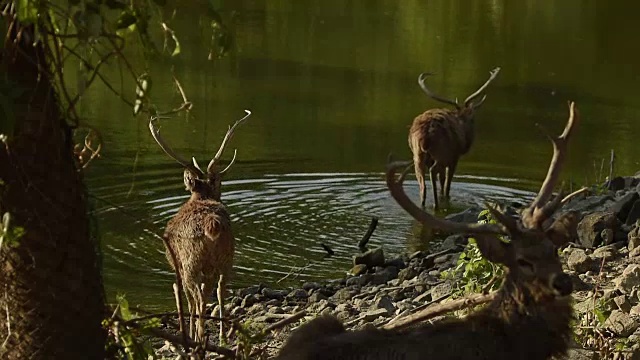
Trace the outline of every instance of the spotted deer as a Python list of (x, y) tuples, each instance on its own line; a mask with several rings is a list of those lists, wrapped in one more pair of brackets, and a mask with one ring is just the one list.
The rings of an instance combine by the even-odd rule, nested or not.
[[(425, 323), (401, 330), (371, 329), (348, 331), (335, 317), (327, 315), (314, 319), (294, 331), (278, 355), (278, 360), (319, 360), (328, 359), (339, 360), (354, 359), (365, 360), (402, 359), (407, 360), (430, 359), (499, 359), (542, 360), (566, 354), (572, 332), (569, 324), (572, 318), (571, 294), (573, 289), (570, 277), (563, 272), (557, 249), (570, 240), (569, 230), (577, 221), (577, 213), (569, 212), (552, 218), (553, 214), (577, 192), (563, 198), (560, 194), (552, 199), (552, 191), (557, 182), (567, 150), (567, 143), (578, 120), (578, 112), (571, 102), (569, 119), (563, 132), (558, 138), (552, 138), (554, 151), (546, 178), (533, 202), (515, 218), (489, 206), (490, 213), (497, 223), (460, 223), (438, 218), (427, 212), (411, 201), (403, 189), (403, 181), (411, 167), (411, 162), (391, 162), (387, 163), (386, 182), (392, 196), (403, 209), (426, 226), (453, 232), (473, 235), (482, 254), (486, 259), (504, 265), (506, 269), (505, 279), (490, 303), (462, 319), (452, 318), (433, 323)], [(402, 168), (406, 168), (398, 177), (396, 171)]]
[(460, 157), (469, 151), (474, 140), (474, 116), (476, 111), (486, 99), (486, 94), (479, 101), (473, 102), (498, 75), (501, 68), (497, 67), (490, 72), (490, 77), (483, 85), (465, 99), (461, 106), (457, 100), (450, 100), (437, 95), (430, 90), (425, 83), (426, 77), (433, 74), (427, 73), (420, 74), (418, 82), (423, 91), (430, 97), (440, 102), (454, 106), (456, 109), (442, 108), (430, 109), (419, 115), (414, 119), (409, 131), (408, 140), (409, 146), (412, 152), (416, 178), (419, 184), (422, 208), (425, 206), (426, 196), (425, 171), (428, 167), (433, 190), (434, 202), (434, 209), (438, 209), (439, 205), (436, 182), (436, 177), (439, 177), (441, 194), (445, 198), (449, 198), (451, 182)]
[[(252, 114), (245, 109), (246, 115), (230, 126), (218, 150), (207, 166), (206, 172), (201, 169), (194, 157), (191, 162), (182, 158), (171, 149), (161, 136), (157, 123), (158, 117), (152, 118), (149, 123), (151, 134), (162, 150), (184, 168), (183, 176), (186, 189), (192, 195), (179, 209), (172, 219), (167, 222), (164, 237), (175, 253), (177, 262), (177, 269), (175, 268), (168, 249), (166, 249), (166, 256), (173, 270), (178, 271), (182, 279), (184, 292), (187, 299), (190, 316), (189, 327), (189, 336), (199, 342), (204, 337), (204, 320), (206, 301), (213, 291), (214, 286), (222, 274), (218, 293), (223, 294), (233, 266), (235, 243), (229, 214), (225, 206), (221, 201), (221, 182), (223, 176), (235, 162), (237, 152), (235, 149), (233, 158), (225, 168), (219, 166), (221, 157), (236, 128)], [(224, 314), (221, 306), (220, 317)], [(223, 331), (221, 322), (220, 329), (221, 335)], [(198, 314), (198, 321), (193, 320)]]

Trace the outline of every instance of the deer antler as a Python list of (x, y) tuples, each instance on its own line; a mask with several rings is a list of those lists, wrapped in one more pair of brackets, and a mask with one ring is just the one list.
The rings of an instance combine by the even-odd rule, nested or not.
[[(496, 68), (490, 71), (490, 76), (488, 80), (477, 90), (466, 98), (463, 105), (467, 106), (470, 101), (471, 101), (481, 94), (486, 88), (496, 77), (500, 71), (501, 69), (500, 67), (496, 67)], [(480, 106), (484, 101), (486, 97), (486, 94), (476, 105), (476, 107)]]
[(435, 75), (432, 73), (423, 73), (419, 75), (418, 82), (423, 91), (430, 97), (438, 101), (452, 105), (459, 109), (460, 107), (457, 101), (450, 100), (443, 97), (437, 95), (427, 88), (425, 81), (426, 77), (428, 76)]
[[(214, 157), (210, 162), (207, 167), (207, 172), (212, 173), (215, 165), (222, 155), (227, 144), (227, 143), (233, 135), (236, 127), (243, 122), (252, 114), (250, 110), (243, 110), (247, 113), (244, 117), (238, 120), (231, 126), (229, 128), (217, 152)], [(235, 160), (235, 151), (234, 156), (231, 163), (221, 172), (227, 171), (232, 164)]]
[[(440, 219), (422, 210), (410, 200), (404, 191), (402, 186), (405, 176), (411, 168), (412, 162), (397, 161), (393, 162), (390, 154), (386, 168), (386, 182), (392, 196), (401, 207), (417, 220), (428, 227), (435, 228), (454, 233), (483, 234), (507, 234), (506, 229), (501, 226), (494, 224), (462, 223)], [(405, 169), (396, 181), (396, 170), (404, 167)], [(498, 212), (496, 209), (490, 208), (492, 212)]]
[(554, 153), (545, 179), (538, 194), (529, 207), (523, 211), (522, 220), (525, 227), (532, 228), (540, 227), (545, 220), (566, 201), (562, 201), (561, 195), (558, 195), (551, 203), (547, 204), (552, 194), (554, 188), (558, 180), (560, 172), (562, 168), (567, 150), (568, 141), (575, 125), (579, 120), (578, 112), (574, 102), (569, 102), (569, 118), (562, 134), (558, 137), (554, 138), (546, 134), (553, 144)]
[(150, 119), (149, 126), (150, 131), (153, 137), (157, 143), (166, 154), (177, 162), (184, 167), (192, 171), (194, 174), (203, 175), (202, 171), (198, 168), (194, 161), (194, 165), (185, 160), (173, 151), (160, 135), (159, 127), (157, 127), (155, 123), (160, 118), (156, 116), (152, 116)]

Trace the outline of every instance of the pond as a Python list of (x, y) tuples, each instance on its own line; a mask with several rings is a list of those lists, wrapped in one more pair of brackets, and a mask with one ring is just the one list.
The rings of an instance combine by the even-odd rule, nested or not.
[[(488, 200), (527, 202), (545, 177), (552, 151), (551, 145), (535, 124), (559, 134), (567, 119), (567, 100), (575, 100), (582, 118), (571, 144), (563, 179), (578, 186), (603, 180), (608, 173), (610, 150), (616, 153), (615, 172), (632, 175), (640, 166), (635, 138), (640, 134), (639, 110), (640, 48), (631, 44), (637, 43), (639, 3), (630, 0), (618, 1), (614, 7), (606, 1), (557, 0), (544, 2), (491, 0), (469, 2), (465, 0), (416, 1), (215, 1), (230, 29), (234, 43), (226, 57), (208, 61), (208, 20), (199, 6), (186, 4), (169, 23), (181, 35), (181, 54), (169, 60), (164, 58), (147, 63), (153, 82), (152, 97), (159, 108), (168, 110), (181, 102), (170, 75), (172, 66), (194, 107), (190, 114), (162, 120), (163, 135), (178, 153), (206, 162), (213, 156), (228, 126), (250, 109), (254, 115), (237, 130), (229, 148), (238, 148), (238, 157), (223, 185), (223, 200), (231, 211), (237, 244), (233, 288), (260, 283), (270, 286), (288, 286), (305, 281), (341, 277), (347, 270), (373, 215), (381, 220), (369, 244), (383, 247), (388, 256), (430, 247), (427, 235), (390, 197), (382, 175), (388, 153), (410, 160), (406, 134), (413, 118), (428, 108), (442, 105), (426, 97), (417, 84), (418, 73), (434, 72), (428, 83), (442, 96), (464, 98), (488, 78), (489, 71), (498, 65), (503, 69), (487, 91), (487, 100), (476, 116), (476, 140), (469, 154), (461, 159), (452, 187), (452, 203), (439, 217)], [(80, 105), (81, 113), (102, 133), (104, 148), (101, 158), (93, 163), (86, 174), (102, 245), (105, 283), (110, 301), (120, 291), (133, 303), (160, 308), (172, 307), (172, 274), (165, 259), (163, 246), (156, 236), (189, 195), (184, 190), (181, 168), (161, 151), (148, 133), (147, 118), (139, 117), (104, 87), (88, 92)], [(409, 196), (418, 202), (418, 185), (411, 175), (404, 185)], [(327, 259), (321, 244), (329, 245), (337, 254)], [(307, 266), (299, 275), (280, 280), (297, 267)], [(135, 67), (143, 68), (145, 63), (141, 55), (133, 54)], [(125, 93), (133, 97), (133, 83)], [(110, 76), (120, 76), (114, 65)]]

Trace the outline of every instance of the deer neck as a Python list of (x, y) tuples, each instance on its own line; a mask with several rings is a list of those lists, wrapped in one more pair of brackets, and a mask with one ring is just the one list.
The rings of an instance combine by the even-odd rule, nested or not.
[(190, 202), (199, 201), (209, 200), (213, 201), (220, 202), (219, 198), (216, 199), (216, 197), (209, 193), (202, 192), (198, 192), (194, 191), (195, 192), (192, 192), (189, 200)]

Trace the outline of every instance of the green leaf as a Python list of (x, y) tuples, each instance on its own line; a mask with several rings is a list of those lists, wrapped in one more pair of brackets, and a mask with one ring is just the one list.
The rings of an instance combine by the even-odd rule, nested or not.
[(116, 29), (119, 30), (127, 28), (137, 22), (137, 19), (135, 15), (128, 10), (124, 10), (120, 15), (116, 22)]
[(126, 321), (131, 320), (132, 316), (129, 309), (129, 305), (127, 300), (126, 299), (124, 294), (118, 294), (116, 297), (119, 306), (121, 317)]
[(20, 0), (16, 3), (17, 7), (17, 15), (19, 20), (26, 24), (36, 23), (38, 15), (39, 0)]

